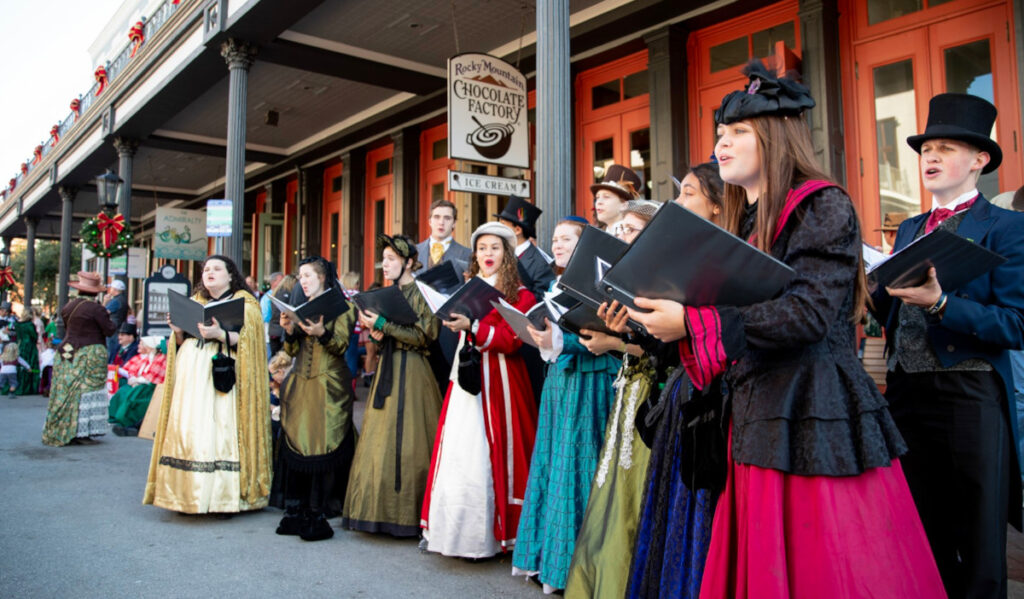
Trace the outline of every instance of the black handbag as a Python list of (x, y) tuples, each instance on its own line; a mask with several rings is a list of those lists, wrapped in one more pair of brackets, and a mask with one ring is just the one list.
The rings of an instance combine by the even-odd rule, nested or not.
[(459, 353), (459, 362), (457, 374), (459, 386), (465, 391), (473, 395), (479, 394), (482, 388), (481, 371), (481, 363), (482, 355), (468, 335), (465, 342)]
[(212, 375), (214, 388), (219, 392), (224, 393), (230, 392), (236, 383), (235, 359), (230, 357), (228, 347), (228, 354), (221, 353), (224, 348), (223, 344), (219, 344), (220, 350), (212, 357)]

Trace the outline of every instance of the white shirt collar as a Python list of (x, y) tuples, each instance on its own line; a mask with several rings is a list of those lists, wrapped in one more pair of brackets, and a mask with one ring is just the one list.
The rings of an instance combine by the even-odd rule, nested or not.
[(432, 246), (435, 243), (442, 243), (446, 250), (449, 247), (453, 239), (453, 235), (450, 235), (445, 238), (439, 241), (434, 239), (431, 235), (428, 241), (429, 241), (428, 246)]
[(959, 196), (945, 206), (940, 206), (940, 205), (934, 195), (932, 199), (932, 211), (939, 207), (951, 210), (956, 211), (957, 207), (976, 197), (979, 191), (975, 188)]
[(521, 244), (517, 245), (515, 249), (515, 253), (517, 257), (521, 256), (523, 252), (525, 252), (531, 244), (531, 243), (528, 239)]
[(498, 276), (497, 272), (489, 277), (482, 274), (478, 274), (477, 277), (481, 279), (493, 287), (496, 283)]

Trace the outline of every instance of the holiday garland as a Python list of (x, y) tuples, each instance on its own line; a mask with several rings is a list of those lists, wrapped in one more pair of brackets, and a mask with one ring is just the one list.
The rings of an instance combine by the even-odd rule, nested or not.
[(99, 257), (108, 258), (114, 258), (126, 253), (133, 240), (133, 234), (130, 227), (125, 221), (123, 215), (117, 214), (113, 216), (101, 212), (84, 223), (81, 230), (81, 238), (84, 246)]
[(15, 281), (12, 268), (8, 266), (9, 267), (0, 267), (0, 294), (10, 289), (15, 287)]

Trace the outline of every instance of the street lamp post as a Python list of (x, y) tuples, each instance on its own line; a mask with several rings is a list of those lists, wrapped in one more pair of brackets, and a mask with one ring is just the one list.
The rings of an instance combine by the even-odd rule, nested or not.
[[(124, 181), (111, 171), (108, 168), (105, 173), (95, 178), (100, 209), (105, 213), (109, 215), (115, 212), (118, 206), (119, 191)], [(106, 286), (109, 272), (109, 258), (103, 258), (103, 285)]]

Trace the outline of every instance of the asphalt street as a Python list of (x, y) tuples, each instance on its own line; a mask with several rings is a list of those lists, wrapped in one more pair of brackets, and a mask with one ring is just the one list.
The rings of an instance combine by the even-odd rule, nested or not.
[(69, 597), (265, 597), (543, 597), (539, 587), (512, 575), (510, 554), (477, 563), (421, 552), (415, 540), (401, 540), (337, 529), (340, 519), (333, 520), (336, 535), (330, 540), (311, 543), (273, 533), (282, 513), (273, 508), (223, 519), (207, 516), (187, 516), (141, 504), (152, 441), (107, 435), (97, 444), (55, 448), (42, 445), (40, 438), (48, 400), (36, 395), (0, 401), (0, 598)]

